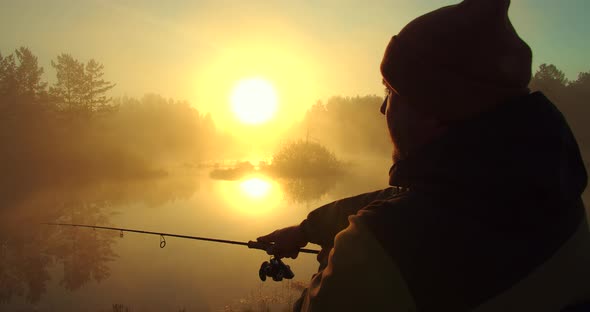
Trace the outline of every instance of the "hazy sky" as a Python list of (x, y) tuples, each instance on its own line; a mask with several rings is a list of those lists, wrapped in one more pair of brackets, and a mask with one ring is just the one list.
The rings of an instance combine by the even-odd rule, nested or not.
[[(202, 112), (211, 112), (218, 123), (225, 124), (233, 122), (229, 117), (228, 100), (230, 91), (238, 80), (254, 76), (266, 78), (277, 88), (280, 104), (278, 123), (298, 118), (304, 110), (319, 99), (325, 99), (332, 95), (383, 94), (378, 67), (388, 39), (415, 17), (438, 7), (459, 2), (444, 0), (324, 0), (259, 1), (195, 0), (190, 1), (132, 0), (105, 1), (91, 0), (13, 0), (0, 0), (0, 51), (4, 56), (19, 46), (28, 46), (39, 58), (45, 69), (47, 80), (53, 79), (54, 73), (49, 61), (63, 51), (83, 61), (93, 58), (104, 64), (107, 79), (117, 83), (112, 95), (138, 96), (151, 92), (182, 100), (188, 100)], [(589, 34), (590, 0), (514, 0), (510, 12), (511, 18), (521, 37), (527, 41), (534, 51), (534, 67), (545, 62), (556, 64), (570, 78), (576, 78), (578, 72), (590, 70), (590, 47)]]

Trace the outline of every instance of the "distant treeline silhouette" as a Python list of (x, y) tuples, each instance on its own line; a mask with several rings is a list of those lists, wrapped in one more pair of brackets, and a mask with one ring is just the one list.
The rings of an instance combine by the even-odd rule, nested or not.
[(128, 98), (111, 99), (107, 93), (116, 85), (103, 79), (103, 65), (94, 60), (83, 63), (68, 54), (60, 54), (55, 61), (51, 62), (56, 74), (55, 82), (51, 85), (43, 80), (44, 69), (40, 67), (36, 56), (27, 48), (21, 47), (8, 56), (0, 55), (0, 173), (0, 204), (20, 198), (26, 193), (41, 187), (83, 184), (112, 179), (116, 180), (141, 178), (163, 174), (162, 168), (170, 162), (179, 163), (194, 163), (225, 148), (229, 138), (220, 136), (210, 116), (201, 114), (187, 102), (169, 100), (157, 95), (147, 95), (140, 99)]
[[(384, 116), (379, 113), (379, 108), (384, 98), (376, 95), (348, 97), (335, 96), (325, 102), (319, 101), (308, 110), (303, 121), (291, 130), (291, 135), (319, 142), (340, 155), (359, 157), (366, 155), (381, 155), (389, 157), (392, 148), (388, 138)], [(576, 136), (585, 156), (586, 162), (590, 159), (590, 124), (588, 120), (590, 113), (590, 72), (581, 72), (576, 80), (570, 81), (566, 79), (564, 73), (554, 65), (541, 64), (531, 80), (530, 87), (532, 91), (541, 91), (549, 97), (564, 114)]]
[(580, 72), (576, 80), (571, 81), (565, 78), (565, 74), (554, 65), (550, 64), (542, 64), (534, 76), (530, 84), (531, 91), (541, 91), (553, 101), (563, 114), (570, 125), (577, 139), (583, 154), (587, 166), (590, 159), (590, 124), (587, 119), (590, 117), (590, 72)]
[(379, 108), (383, 101), (383, 97), (375, 95), (350, 97), (334, 96), (325, 101), (319, 101), (308, 109), (302, 122), (294, 126), (289, 135), (322, 144), (338, 155), (348, 159), (369, 156), (381, 156), (388, 157), (391, 153), (391, 144), (388, 137), (384, 116), (379, 113)]

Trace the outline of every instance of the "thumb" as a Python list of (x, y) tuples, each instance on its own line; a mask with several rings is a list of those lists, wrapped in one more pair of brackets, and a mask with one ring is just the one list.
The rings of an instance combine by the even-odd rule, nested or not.
[(258, 241), (263, 242), (270, 243), (275, 241), (276, 231), (275, 231), (271, 233), (263, 236), (258, 237), (257, 240)]

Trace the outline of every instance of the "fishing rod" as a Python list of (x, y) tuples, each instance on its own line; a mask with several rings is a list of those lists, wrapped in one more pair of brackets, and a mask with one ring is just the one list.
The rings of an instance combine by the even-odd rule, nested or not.
[[(252, 249), (257, 249), (271, 252), (274, 244), (255, 241), (244, 242), (212, 238), (183, 235), (168, 233), (122, 228), (101, 226), (80, 224), (58, 223), (42, 223), (46, 225), (67, 226), (78, 227), (109, 230), (120, 231), (120, 236), (122, 237), (123, 232), (128, 232), (144, 234), (157, 235), (161, 237), (160, 248), (164, 248), (166, 245), (165, 237), (174, 237), (188, 239), (207, 241), (220, 243), (242, 245)], [(299, 249), (300, 253), (318, 254), (319, 250), (305, 249)]]
[[(127, 232), (161, 236), (160, 237), (160, 248), (164, 248), (166, 245), (165, 237), (172, 237), (197, 240), (213, 242), (246, 246), (252, 249), (257, 249), (266, 251), (268, 254), (272, 254), (274, 244), (255, 241), (244, 242), (229, 240), (213, 238), (184, 235), (169, 233), (148, 231), (142, 230), (122, 228), (91, 225), (64, 223), (50, 223), (41, 223), (46, 225), (79, 227), (86, 228), (109, 230), (120, 232), (120, 237), (123, 237), (123, 233)], [(259, 276), (261, 280), (265, 281), (267, 276), (272, 277), (274, 281), (279, 281), (285, 278), (290, 279), (294, 277), (294, 275), (289, 266), (284, 264), (279, 258), (273, 257), (270, 262), (266, 261), (261, 265), (259, 272)], [(300, 248), (299, 253), (319, 254), (319, 251), (310, 249)]]

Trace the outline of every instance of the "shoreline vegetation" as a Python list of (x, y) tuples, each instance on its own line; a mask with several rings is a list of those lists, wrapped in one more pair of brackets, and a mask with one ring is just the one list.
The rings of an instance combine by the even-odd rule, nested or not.
[(209, 173), (212, 179), (233, 181), (238, 180), (250, 175), (257, 174), (262, 174), (277, 178), (293, 178), (298, 179), (334, 177), (344, 173), (344, 167), (342, 162), (336, 158), (335, 154), (319, 143), (300, 140), (285, 144), (273, 155), (271, 163), (261, 162), (256, 166), (249, 161), (239, 162), (233, 166), (228, 168), (215, 168)]
[[(214, 123), (211, 115), (201, 113), (190, 102), (167, 99), (155, 94), (148, 94), (139, 99), (126, 97), (112, 98), (108, 95), (118, 85), (103, 78), (105, 69), (102, 64), (92, 59), (83, 62), (66, 53), (59, 54), (51, 63), (50, 69), (56, 76), (51, 82), (44, 79), (45, 70), (30, 49), (21, 46), (10, 54), (0, 54), (0, 151), (0, 168), (4, 174), (0, 180), (0, 196), (4, 202), (18, 200), (37, 190), (56, 185), (64, 186), (163, 177), (177, 164), (187, 163), (194, 164), (222, 158), (238, 158), (243, 147), (231, 134), (221, 132)], [(371, 155), (390, 156), (391, 148), (383, 118), (377, 111), (384, 97), (375, 95), (351, 97), (335, 96), (310, 106), (302, 120), (280, 136), (282, 140), (305, 137), (306, 141), (297, 141), (284, 145), (274, 154), (272, 162), (256, 165), (238, 164), (233, 168), (216, 168), (210, 176), (220, 179), (234, 179), (238, 176), (258, 171), (277, 177), (304, 178), (339, 175), (344, 167), (333, 155), (346, 155), (347, 159)], [(569, 80), (555, 65), (541, 64), (530, 83), (530, 90), (544, 92), (564, 114), (576, 136), (587, 165), (590, 158), (590, 137), (585, 118), (590, 112), (585, 102), (590, 96), (590, 72), (581, 72), (576, 80)]]
[(348, 173), (343, 162), (337, 159), (335, 155), (324, 146), (316, 142), (300, 140), (284, 144), (272, 157), (270, 162), (261, 162), (256, 166), (247, 161), (237, 163), (233, 166), (226, 168), (215, 168), (210, 172), (209, 177), (215, 180), (235, 181), (242, 180), (262, 175), (275, 179), (280, 183), (288, 201), (308, 204), (321, 198), (335, 185), (341, 176)]

